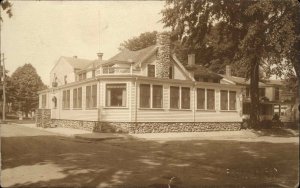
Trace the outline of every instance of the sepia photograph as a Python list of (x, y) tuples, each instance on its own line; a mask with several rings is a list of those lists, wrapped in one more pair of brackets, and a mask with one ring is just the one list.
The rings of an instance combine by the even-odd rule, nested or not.
[(199, 188), (203, 187), (270, 188), (295, 188), (299, 186), (300, 42), (300, 3), (295, 0), (117, 0), (0, 0), (0, 106), (1, 164), (0, 187), (57, 188)]

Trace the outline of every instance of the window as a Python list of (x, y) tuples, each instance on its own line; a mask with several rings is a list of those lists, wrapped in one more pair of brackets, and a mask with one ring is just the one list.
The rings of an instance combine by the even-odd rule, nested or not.
[(171, 65), (169, 68), (169, 79), (173, 79), (173, 67)]
[(219, 83), (219, 79), (213, 79), (213, 83)]
[(106, 87), (106, 106), (109, 107), (126, 107), (126, 100), (127, 96), (126, 89), (126, 84), (107, 84)]
[(67, 84), (67, 75), (65, 75), (64, 78), (64, 83)]
[(236, 91), (233, 91), (221, 90), (221, 110), (236, 110)]
[(92, 70), (92, 78), (96, 77), (95, 76), (95, 70)]
[(43, 94), (42, 97), (42, 106), (40, 107), (45, 108), (46, 108), (46, 94)]
[(152, 107), (155, 108), (162, 108), (163, 104), (162, 105), (163, 101), (163, 87), (160, 85), (153, 85), (152, 96), (153, 97), (152, 102)]
[(150, 108), (150, 84), (140, 84), (140, 107), (143, 108)]
[(221, 110), (228, 110), (228, 91), (226, 90), (221, 90)]
[(214, 110), (215, 108), (215, 91), (212, 89), (207, 89), (207, 110)]
[(205, 109), (205, 89), (203, 89), (197, 88), (197, 109)]
[(230, 91), (229, 94), (229, 110), (236, 110), (236, 91)]
[(155, 77), (155, 65), (147, 65), (148, 77)]
[(90, 86), (86, 86), (86, 107), (87, 109), (92, 108), (96, 108), (97, 106), (97, 85), (94, 85)]
[(250, 89), (248, 88), (246, 88), (246, 97), (250, 97)]
[(277, 87), (275, 87), (275, 100), (279, 100), (279, 88)]
[(63, 91), (63, 109), (69, 109), (70, 107), (70, 90), (67, 90)]
[(170, 108), (177, 109), (179, 109), (179, 87), (177, 87), (171, 86), (170, 89)]
[(184, 109), (190, 109), (190, 88), (184, 87), (182, 87), (181, 90), (181, 108)]
[(82, 107), (82, 88), (80, 87), (81, 88), (77, 88), (73, 89), (73, 108), (76, 109), (81, 109)]
[(86, 73), (82, 73), (80, 74), (79, 75), (79, 81), (86, 79)]

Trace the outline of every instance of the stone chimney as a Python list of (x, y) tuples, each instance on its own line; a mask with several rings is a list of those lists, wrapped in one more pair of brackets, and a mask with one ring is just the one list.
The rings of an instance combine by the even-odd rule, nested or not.
[(192, 67), (195, 65), (195, 54), (188, 54), (188, 64), (191, 68)]
[(225, 73), (226, 71), (226, 76), (232, 77), (231, 76), (231, 66), (230, 65), (226, 65), (226, 69)]
[(158, 47), (156, 67), (156, 77), (161, 78), (169, 78), (169, 69), (171, 58), (170, 60), (171, 53), (170, 44), (171, 46), (170, 34), (166, 32), (162, 32), (157, 34), (157, 38), (156, 42)]
[(78, 59), (77, 58), (76, 54), (75, 56), (73, 56), (74, 59)]
[(97, 52), (98, 60), (102, 61), (103, 53), (99, 52), (98, 54)]

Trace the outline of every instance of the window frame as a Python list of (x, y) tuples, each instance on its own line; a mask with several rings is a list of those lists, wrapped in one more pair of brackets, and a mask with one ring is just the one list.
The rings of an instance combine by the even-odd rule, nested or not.
[[(196, 87), (196, 98), (195, 96), (196, 100), (196, 110), (199, 111), (216, 111), (216, 89), (214, 88), (197, 87)], [(198, 108), (198, 89), (200, 89), (204, 90), (204, 108)], [(208, 90), (213, 90), (214, 96), (214, 108), (212, 109), (208, 109)]]
[[(96, 83), (97, 84), (86, 85), (85, 88), (85, 95), (86, 93), (85, 101), (86, 99), (85, 104), (85, 109), (88, 110), (92, 110), (97, 109), (98, 105), (98, 84)], [(96, 94), (95, 98), (96, 100), (93, 99), (93, 89), (96, 88)], [(91, 88), (89, 90), (89, 96), (87, 95), (88, 91), (87, 87)]]
[[(169, 110), (192, 110), (191, 97), (191, 91), (192, 91), (191, 87), (185, 86), (170, 85), (169, 90)], [(179, 93), (178, 98), (179, 96), (179, 101), (178, 108), (171, 108), (171, 87), (179, 88)], [(189, 108), (182, 108), (182, 88), (189, 88)]]
[(47, 107), (47, 94), (42, 94), (42, 96), (41, 101), (42, 99), (41, 104), (41, 108), (44, 109)]
[[(238, 105), (237, 106), (238, 102), (238, 98), (237, 100), (238, 92), (235, 90), (229, 90), (224, 89), (220, 90), (220, 103), (219, 101), (220, 106), (218, 107), (220, 107), (220, 111), (224, 112), (228, 111), (235, 112), (237, 111)], [(227, 93), (227, 109), (222, 109), (221, 106), (222, 102), (221, 97), (221, 91), (226, 91)], [(230, 97), (230, 92), (235, 92), (235, 108), (234, 110), (230, 110), (230, 100), (231, 102)]]
[[(74, 110), (81, 110), (82, 108), (82, 87), (77, 87), (79, 88), (73, 88), (73, 102), (73, 106), (72, 106)], [(74, 105), (74, 101), (76, 101), (76, 106)], [(76, 96), (74, 95), (75, 93), (74, 91), (76, 91)], [(80, 92), (78, 91), (81, 91), (81, 94), (79, 95)], [(79, 97), (80, 95), (80, 99)]]
[[(156, 65), (154, 64), (147, 64), (147, 77), (154, 78), (156, 77)], [(154, 76), (149, 76), (149, 66), (153, 66), (154, 68)]]
[(62, 109), (65, 110), (70, 110), (70, 99), (71, 101), (70, 94), (70, 89), (67, 89), (62, 91), (63, 92), (62, 103)]
[[(128, 108), (128, 84), (125, 82), (117, 82), (115, 83), (106, 83), (105, 86), (105, 108), (122, 108), (120, 109)], [(126, 97), (126, 99), (125, 106), (108, 106), (107, 99), (108, 99), (107, 92), (107, 86), (110, 85), (120, 85), (123, 84), (125, 85)]]
[[(164, 85), (162, 84), (156, 84), (144, 83), (140, 83), (139, 85), (138, 94), (139, 100), (138, 100), (139, 102), (138, 107), (139, 105), (139, 109), (163, 109), (164, 107)], [(150, 98), (149, 103), (149, 107), (141, 107), (141, 88), (140, 86), (142, 85), (149, 85), (150, 89), (149, 92), (150, 92), (149, 94)], [(153, 104), (154, 100), (153, 99), (154, 95), (153, 94), (153, 90), (154, 86), (160, 86), (162, 90), (161, 91), (161, 107), (152, 107), (154, 106)]]

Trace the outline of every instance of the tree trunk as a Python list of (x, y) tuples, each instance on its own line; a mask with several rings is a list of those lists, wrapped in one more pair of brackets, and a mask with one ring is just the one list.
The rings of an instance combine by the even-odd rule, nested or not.
[(259, 62), (257, 57), (254, 57), (251, 62), (250, 73), (250, 95), (251, 99), (250, 112), (250, 123), (252, 128), (257, 128), (259, 124), (259, 110), (260, 112), (259, 105), (260, 107), (259, 102)]

